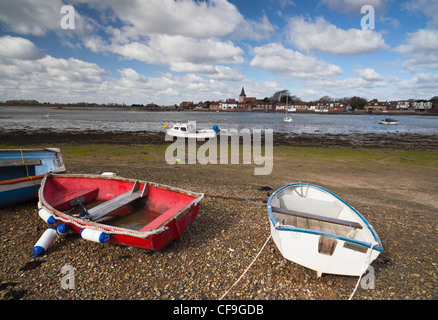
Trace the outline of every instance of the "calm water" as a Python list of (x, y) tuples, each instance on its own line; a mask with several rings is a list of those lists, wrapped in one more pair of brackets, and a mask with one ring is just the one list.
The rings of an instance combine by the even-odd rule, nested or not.
[(184, 121), (196, 121), (198, 128), (211, 128), (214, 123), (223, 129), (272, 129), (276, 132), (283, 133), (336, 134), (367, 133), (383, 134), (388, 133), (399, 133), (438, 134), (438, 116), (392, 115), (388, 117), (401, 121), (399, 125), (391, 126), (379, 125), (377, 121), (385, 117), (381, 115), (341, 115), (319, 114), (289, 114), (293, 119), (293, 123), (287, 123), (283, 121), (284, 113), (242, 113), (220, 112), (153, 112), (105, 108), (71, 109), (59, 109), (48, 107), (0, 107), (0, 130), (6, 131), (13, 130), (39, 131), (43, 130), (71, 132), (78, 132), (90, 130), (120, 132), (155, 131), (164, 131), (164, 124), (172, 125), (177, 122)]

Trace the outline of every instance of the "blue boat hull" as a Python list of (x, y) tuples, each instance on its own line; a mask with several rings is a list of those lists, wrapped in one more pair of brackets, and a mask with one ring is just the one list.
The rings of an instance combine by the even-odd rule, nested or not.
[(29, 200), (36, 199), (38, 194), (38, 190), (40, 186), (40, 184), (39, 183), (37, 187), (33, 186), (18, 189), (14, 190), (6, 191), (0, 193), (0, 207), (4, 207), (8, 206)]
[(48, 149), (0, 150), (0, 207), (4, 207), (25, 201), (37, 198), (38, 192), (43, 175), (50, 172), (59, 173), (64, 172), (65, 169), (59, 149)]

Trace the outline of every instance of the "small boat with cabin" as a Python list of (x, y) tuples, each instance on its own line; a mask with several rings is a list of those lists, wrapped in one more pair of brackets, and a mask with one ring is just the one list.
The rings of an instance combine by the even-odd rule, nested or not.
[(186, 123), (176, 123), (172, 128), (168, 129), (166, 124), (165, 126), (166, 132), (169, 136), (185, 138), (194, 139), (198, 139), (215, 138), (220, 131), (219, 127), (217, 125), (213, 125), (212, 129), (196, 129), (195, 125), (191, 122)]
[(399, 124), (399, 121), (389, 118), (385, 118), (378, 121), (379, 124), (388, 125), (395, 125)]

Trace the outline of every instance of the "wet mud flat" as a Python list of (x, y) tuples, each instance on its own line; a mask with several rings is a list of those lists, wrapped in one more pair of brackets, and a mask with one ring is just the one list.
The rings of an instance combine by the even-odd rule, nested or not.
[[(411, 150), (438, 150), (438, 137), (434, 135), (406, 134), (395, 134), (391, 133), (383, 134), (352, 134), (348, 135), (336, 134), (297, 134), (273, 133), (273, 145), (292, 146), (323, 147), (349, 147), (372, 148), (408, 149)], [(111, 132), (95, 131), (73, 132), (55, 132), (49, 131), (35, 132), (19, 131), (7, 132), (0, 130), (0, 145), (10, 146), (41, 144), (60, 144), (64, 143), (71, 144), (152, 144), (156, 145), (169, 144), (170, 142), (165, 140), (165, 132), (151, 132), (147, 131), (139, 132)], [(263, 132), (261, 136), (261, 144), (265, 144), (265, 136)]]

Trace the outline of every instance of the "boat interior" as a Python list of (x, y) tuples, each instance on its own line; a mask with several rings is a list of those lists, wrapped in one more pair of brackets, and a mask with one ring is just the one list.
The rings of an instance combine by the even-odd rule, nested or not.
[(45, 183), (44, 190), (44, 198), (53, 208), (73, 216), (78, 216), (91, 221), (130, 229), (143, 231), (155, 228), (167, 218), (182, 209), (196, 197), (136, 181), (122, 181), (107, 179), (67, 178), (52, 178)]
[[(352, 221), (346, 212), (351, 210), (337, 201), (333, 201), (333, 197), (325, 197), (314, 190), (309, 188), (297, 186), (284, 189), (271, 199), (272, 212), (276, 220), (283, 225), (296, 227), (296, 228), (312, 230), (341, 236), (354, 239), (358, 237), (358, 231), (364, 227), (357, 221)], [(316, 192), (319, 198), (313, 198)]]

